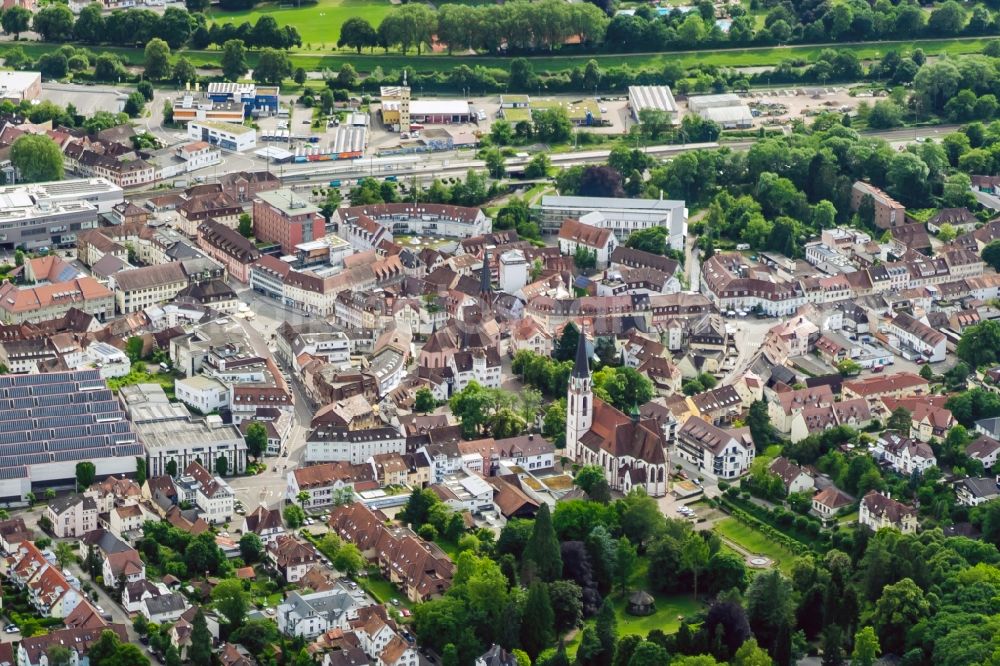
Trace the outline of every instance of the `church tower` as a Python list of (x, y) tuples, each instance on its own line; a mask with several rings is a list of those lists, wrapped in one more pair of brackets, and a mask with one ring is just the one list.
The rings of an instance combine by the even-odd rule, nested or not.
[(479, 296), (481, 304), (481, 309), (484, 320), (492, 311), (493, 298), (492, 281), (492, 276), (489, 252), (487, 250), (484, 255), (480, 276), (480, 287)]
[(567, 405), (566, 433), (567, 456), (573, 460), (577, 460), (580, 453), (579, 438), (591, 428), (593, 417), (593, 397), (585, 332), (581, 329), (577, 347), (574, 366), (569, 381)]

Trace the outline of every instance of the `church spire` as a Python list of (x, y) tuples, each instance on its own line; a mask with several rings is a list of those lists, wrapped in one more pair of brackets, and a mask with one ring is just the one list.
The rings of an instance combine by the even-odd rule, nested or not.
[(578, 338), (578, 344), (576, 352), (574, 367), (571, 376), (577, 378), (590, 378), (589, 360), (586, 345), (586, 336), (582, 326)]
[(480, 290), (480, 295), (487, 300), (492, 291), (492, 278), (490, 264), (490, 256), (488, 252), (484, 252), (484, 257), (481, 271)]

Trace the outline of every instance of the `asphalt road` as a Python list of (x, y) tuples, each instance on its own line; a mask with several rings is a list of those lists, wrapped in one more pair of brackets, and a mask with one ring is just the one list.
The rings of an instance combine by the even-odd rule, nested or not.
[[(302, 464), (305, 443), (313, 413), (313, 409), (295, 373), (286, 372), (294, 397), (293, 425), (284, 448), (287, 456), (264, 458), (268, 468), (260, 474), (251, 477), (245, 476), (231, 478), (230, 484), (248, 511), (262, 503), (271, 508), (282, 506), (285, 495), (287, 473)], [(261, 356), (272, 355), (269, 346), (272, 336), (284, 320), (294, 324), (303, 321), (301, 313), (291, 311), (272, 300), (246, 289), (239, 294), (241, 301), (248, 304), (256, 316), (251, 320), (239, 319), (256, 353)], [(281, 366), (281, 362), (276, 358), (276, 362)]]
[(1000, 198), (995, 195), (984, 192), (973, 190), (973, 194), (977, 201), (982, 205), (993, 210), (1000, 210)]

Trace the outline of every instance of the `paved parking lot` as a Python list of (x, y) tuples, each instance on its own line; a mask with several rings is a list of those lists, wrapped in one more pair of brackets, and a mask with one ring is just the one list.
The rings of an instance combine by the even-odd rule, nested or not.
[(121, 112), (130, 90), (117, 88), (110, 86), (87, 86), (47, 82), (42, 84), (42, 98), (64, 107), (71, 103), (75, 106), (79, 114), (89, 116), (99, 111), (105, 111), (113, 113)]

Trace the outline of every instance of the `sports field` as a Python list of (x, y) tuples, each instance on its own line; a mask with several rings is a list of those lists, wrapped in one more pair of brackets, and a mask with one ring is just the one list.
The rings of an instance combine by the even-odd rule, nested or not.
[(298, 8), (292, 3), (263, 3), (252, 10), (231, 12), (214, 9), (210, 12), (210, 17), (216, 22), (232, 22), (237, 24), (247, 21), (254, 23), (260, 16), (269, 15), (275, 18), (280, 26), (291, 25), (297, 28), (302, 39), (304, 50), (334, 48), (338, 39), (341, 25), (349, 18), (360, 17), (368, 20), (371, 25), (377, 27), (385, 15), (392, 10), (392, 6), (388, 0), (320, 0), (315, 3), (304, 3)]

